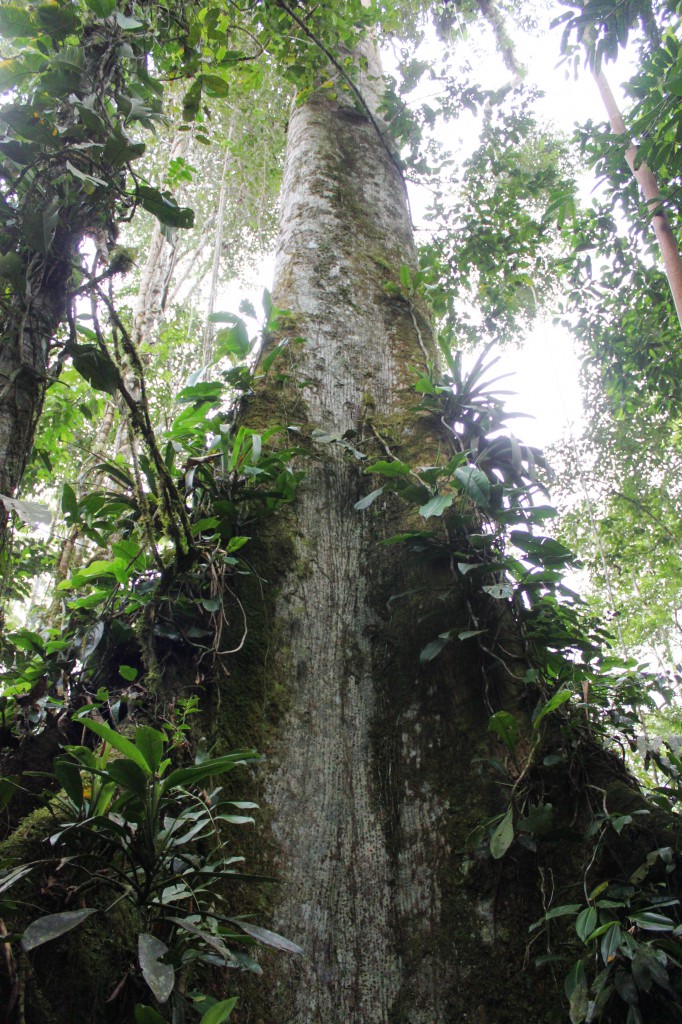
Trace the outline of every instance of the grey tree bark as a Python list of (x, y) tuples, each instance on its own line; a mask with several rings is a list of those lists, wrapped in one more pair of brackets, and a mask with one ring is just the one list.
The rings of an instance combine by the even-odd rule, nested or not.
[[(444, 1024), (454, 1022), (550, 1021), (550, 1014), (505, 993), (506, 977), (522, 959), (524, 929), (513, 939), (505, 922), (511, 913), (532, 914), (521, 891), (499, 906), (503, 869), (484, 875), (465, 848), (468, 834), (497, 810), (499, 799), (480, 769), (492, 691), (500, 684), (462, 644), (447, 663), (419, 666), (419, 650), (459, 615), (466, 629), (466, 609), (445, 607), (438, 597), (451, 582), (449, 565), (414, 565), (402, 550), (379, 543), (407, 526), (403, 512), (387, 500), (360, 514), (353, 505), (371, 487), (359, 460), (342, 445), (324, 444), (310, 464), (295, 507), (295, 521), (278, 523), (268, 562), (258, 567), (277, 593), (265, 616), (253, 613), (242, 684), (267, 708), (284, 707), (275, 730), (261, 723), (248, 738), (268, 754), (262, 797), (273, 823), (269, 867), (284, 881), (275, 896), (274, 927), (306, 949), (305, 958), (269, 962), (265, 982), (244, 998), (248, 1019), (269, 1024)], [(439, 425), (415, 417), (414, 368), (433, 357), (430, 324), (417, 307), (384, 284), (397, 281), (401, 265), (415, 266), (415, 253), (404, 185), (376, 112), (380, 70), (372, 57), (362, 88), (370, 112), (317, 95), (295, 110), (290, 120), (273, 297), (291, 334), (307, 340), (293, 360), (300, 399), (282, 397), (278, 412), (310, 436), (318, 429), (385, 456), (388, 451), (416, 464), (439, 458)], [(281, 400), (267, 389), (253, 400), (245, 421), (254, 425)], [(238, 667), (226, 692), (229, 704), (240, 684)], [(498, 975), (492, 983), (489, 964), (496, 962)]]

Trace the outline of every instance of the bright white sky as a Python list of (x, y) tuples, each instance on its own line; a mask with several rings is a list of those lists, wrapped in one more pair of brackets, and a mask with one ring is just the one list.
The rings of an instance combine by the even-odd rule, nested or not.
[[(523, 442), (545, 448), (570, 433), (579, 432), (582, 416), (582, 402), (579, 381), (579, 362), (571, 335), (549, 322), (537, 325), (521, 349), (502, 353), (494, 373), (513, 373), (501, 386), (516, 393), (508, 398), (509, 409), (527, 414), (530, 418), (521, 419), (509, 425)], [(516, 56), (527, 71), (526, 82), (545, 92), (545, 98), (539, 102), (539, 113), (563, 132), (570, 135), (576, 124), (591, 118), (598, 122), (606, 119), (592, 75), (582, 69), (576, 79), (566, 64), (560, 64), (560, 30), (547, 31), (539, 37), (520, 37), (516, 42)], [(484, 43), (478, 41), (476, 53), (471, 58), (472, 65), (484, 69), (482, 79), (487, 87), (497, 88), (510, 81), (510, 74), (496, 50), (490, 31)], [(460, 153), (469, 152), (476, 144), (475, 121), (462, 121), (460, 128), (448, 126), (449, 136), (442, 140), (447, 149)], [(618, 82), (630, 74), (627, 58), (621, 58), (618, 71), (612, 64), (606, 70), (617, 100), (626, 105)], [(595, 181), (587, 174), (582, 197), (587, 203)], [(411, 200), (416, 222), (423, 205), (416, 193)], [(434, 62), (438, 43), (425, 44), (426, 53), (432, 47)], [(389, 68), (392, 56), (387, 54)]]
[[(512, 373), (501, 387), (516, 393), (507, 399), (508, 408), (530, 416), (509, 425), (522, 442), (545, 448), (569, 433), (569, 425), (578, 430), (582, 419), (582, 406), (579, 382), (579, 364), (571, 335), (548, 322), (537, 325), (520, 350), (502, 352), (494, 373)], [(568, 65), (560, 65), (560, 30), (543, 34), (541, 38), (520, 38), (516, 45), (517, 57), (527, 70), (526, 81), (544, 92), (546, 97), (539, 103), (541, 115), (569, 135), (576, 124), (591, 118), (598, 122), (605, 119), (596, 85), (588, 72), (582, 71), (577, 79), (568, 73)], [(487, 41), (471, 60), (472, 65), (485, 68), (484, 84), (494, 89), (510, 81), (510, 72), (506, 69), (489, 32)], [(459, 153), (469, 151), (477, 144), (473, 117), (470, 122), (463, 122), (460, 129), (449, 127), (449, 132), (456, 135), (442, 140), (447, 148)], [(618, 72), (612, 69), (608, 71), (617, 99), (622, 100), (618, 82)], [(412, 203), (415, 219), (419, 221), (420, 199), (416, 194)], [(584, 197), (587, 202), (593, 182), (586, 177)]]

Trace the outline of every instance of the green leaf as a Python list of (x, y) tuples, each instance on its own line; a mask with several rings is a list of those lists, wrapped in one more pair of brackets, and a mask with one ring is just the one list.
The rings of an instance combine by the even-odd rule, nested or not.
[(501, 859), (505, 854), (511, 845), (514, 839), (513, 813), (513, 809), (510, 805), (502, 820), (494, 831), (490, 841), (490, 850), (491, 854), (494, 859)]
[(241, 359), (248, 355), (251, 346), (246, 326), (241, 319), (235, 318), (237, 322), (231, 327), (222, 329), (215, 335), (215, 358), (220, 358), (226, 355), (234, 355)]
[(135, 18), (127, 16), (118, 11), (116, 14), (116, 19), (118, 24), (121, 29), (129, 31), (134, 31), (143, 27), (143, 23)]
[(364, 470), (368, 473), (376, 473), (391, 478), (410, 475), (411, 471), (409, 466), (397, 460), (389, 461), (379, 460)]
[(53, 3), (47, 3), (40, 6), (37, 11), (38, 18), (44, 28), (54, 41), (58, 41), (75, 32), (81, 26), (73, 5), (68, 5)]
[(136, 1004), (134, 1011), (134, 1015), (136, 1024), (166, 1024), (166, 1020), (153, 1008), (144, 1004)]
[(504, 711), (500, 711), (491, 716), (488, 726), (488, 731), (497, 734), (503, 742), (509, 751), (513, 754), (517, 743), (519, 730), (518, 723), (514, 716), (508, 712)]
[(160, 223), (171, 227), (182, 228), (192, 228), (194, 224), (194, 211), (187, 207), (179, 207), (169, 192), (163, 192), (150, 186), (138, 185), (135, 198), (142, 206), (146, 210), (154, 215)]
[(229, 918), (228, 920), (260, 943), (279, 950), (301, 955), (305, 952), (302, 947), (277, 933), (237, 918)]
[(672, 931), (675, 927), (674, 922), (667, 916), (651, 911), (641, 911), (629, 915), (631, 921), (635, 923), (641, 928), (650, 931), (665, 932)]
[(119, 130), (108, 137), (105, 143), (103, 153), (103, 162), (115, 170), (119, 168), (133, 160), (137, 159), (144, 154), (146, 147), (143, 142), (134, 142), (130, 140)]
[(107, 18), (115, 10), (117, 0), (85, 0), (86, 6), (98, 17), (102, 19)]
[(552, 803), (540, 804), (534, 807), (531, 807), (526, 817), (517, 823), (517, 830), (530, 833), (537, 836), (541, 836), (547, 834), (553, 826), (554, 814)]
[(543, 707), (533, 722), (533, 729), (537, 729), (540, 723), (546, 714), (550, 713), (566, 702), (571, 698), (571, 691), (565, 689), (557, 691)]
[(37, 919), (30, 924), (24, 932), (21, 941), (21, 945), (24, 952), (28, 952), (66, 933), (79, 925), (98, 910), (91, 908), (86, 908), (76, 911), (69, 911), (48, 915)]
[(10, 253), (0, 254), (0, 277), (6, 280), (17, 282), (23, 273), (23, 263), (21, 258), (17, 253), (9, 252)]
[(148, 726), (141, 726), (136, 729), (134, 739), (136, 747), (141, 751), (152, 773), (156, 772), (163, 757), (164, 750), (164, 746), (166, 738), (162, 732)]
[(140, 767), (147, 774), (151, 774), (147, 761), (142, 753), (130, 740), (103, 723), (93, 721), (89, 719), (82, 719), (82, 725), (87, 728)]
[(667, 991), (671, 988), (667, 970), (650, 946), (640, 943), (631, 964), (632, 974), (639, 989), (647, 993), (649, 992), (654, 982)]
[(107, 767), (107, 775), (119, 786), (143, 800), (147, 794), (150, 782), (149, 777), (140, 766), (128, 758), (112, 760)]
[(374, 490), (354, 504), (354, 510), (363, 510), (371, 506), (371, 505), (377, 498), (383, 494), (384, 489), (382, 486), (381, 488)]
[(77, 808), (83, 807), (83, 784), (79, 768), (74, 762), (65, 759), (57, 758), (53, 763), (53, 771), (58, 781)]
[(583, 960), (579, 960), (573, 965), (566, 978), (564, 984), (566, 995), (569, 1000), (569, 1012), (571, 1024), (582, 1024), (588, 1014), (588, 989)]
[(439, 655), (450, 639), (449, 634), (446, 634), (435, 639), (427, 644), (420, 653), (419, 660), (422, 664), (429, 662)]
[(135, 680), (139, 674), (137, 669), (135, 667), (126, 665), (120, 665), (118, 671), (120, 676), (125, 680), (131, 682)]
[(399, 273), (401, 287), (405, 292), (409, 292), (411, 289), (411, 270), (409, 266), (405, 265), (401, 265)]
[(216, 1003), (202, 1016), (200, 1024), (224, 1024), (229, 1018), (237, 1002), (237, 996), (233, 998)]
[(15, 794), (20, 787), (19, 782), (19, 778), (15, 776), (5, 777), (0, 778), (0, 812), (4, 811)]
[(64, 483), (62, 490), (61, 507), (63, 512), (68, 518), (71, 523), (76, 523), (80, 521), (78, 509), (78, 501), (75, 493), (73, 489), (68, 483)]
[(183, 101), (183, 120), (186, 122), (191, 122), (195, 120), (199, 111), (201, 103), (202, 78), (200, 75), (192, 84), (185, 94)]
[(149, 933), (140, 933), (138, 939), (138, 958), (144, 979), (159, 1003), (163, 1004), (168, 1000), (174, 987), (175, 977), (175, 971), (173, 965), (161, 963), (161, 958), (168, 953), (168, 947), (159, 939)]
[(17, 4), (5, 4), (0, 7), (0, 36), (7, 39), (21, 37), (30, 38), (36, 34), (36, 28), (29, 10)]
[(205, 91), (210, 95), (220, 97), (224, 97), (229, 94), (230, 88), (228, 81), (220, 76), (212, 74), (201, 75), (202, 79), (202, 85)]
[(422, 517), (427, 519), (433, 516), (441, 516), (445, 510), (451, 506), (454, 500), (454, 495), (438, 495), (432, 498), (426, 503), (419, 508), (419, 512)]
[(488, 508), (490, 499), (490, 482), (485, 473), (475, 467), (469, 466), (460, 466), (455, 471), (455, 479), (461, 486), (463, 491), (478, 505), (483, 508)]
[(71, 356), (74, 367), (81, 376), (96, 389), (112, 395), (118, 390), (119, 382), (119, 373), (111, 358), (95, 344), (78, 345), (70, 344), (67, 348), (67, 354)]
[(575, 929), (580, 939), (584, 942), (597, 925), (598, 919), (597, 910), (593, 907), (587, 907), (579, 914), (575, 924)]
[(217, 776), (232, 770), (237, 764), (260, 760), (259, 756), (253, 751), (246, 751), (226, 755), (204, 761), (200, 764), (191, 767), (175, 769), (163, 782), (163, 792), (167, 791), (178, 786), (185, 786), (198, 783), (213, 776)]
[(22, 224), (23, 235), (30, 248), (43, 255), (48, 253), (52, 245), (58, 223), (60, 206), (55, 199), (43, 209), (29, 209), (24, 216)]
[(615, 958), (622, 939), (622, 933), (621, 928), (618, 922), (613, 922), (611, 927), (604, 933), (601, 944), (600, 949), (603, 961), (607, 966)]

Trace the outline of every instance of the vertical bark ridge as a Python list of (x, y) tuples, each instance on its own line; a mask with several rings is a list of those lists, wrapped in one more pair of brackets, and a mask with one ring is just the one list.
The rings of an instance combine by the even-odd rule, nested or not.
[[(298, 562), (281, 587), (276, 612), (279, 633), (289, 644), (280, 669), (291, 687), (291, 705), (270, 761), (266, 792), (280, 854), (278, 872), (284, 881), (275, 911), (275, 926), (305, 947), (306, 959), (278, 967), (272, 1006), (281, 1024), (384, 1024), (399, 1020), (405, 943), (428, 935), (440, 917), (440, 884), (432, 863), (447, 854), (439, 825), (445, 812), (439, 796), (418, 778), (423, 744), (434, 745), (421, 728), (417, 697), (411, 696), (401, 721), (391, 704), (386, 603), (395, 582), (395, 555), (378, 554), (376, 519), (359, 515), (352, 506), (368, 487), (352, 455), (331, 445), (309, 471), (296, 503)], [(328, 432), (361, 429), (368, 412), (389, 418), (414, 402), (412, 366), (424, 366), (431, 339), (428, 324), (404, 298), (386, 290), (385, 281), (397, 282), (402, 264), (415, 268), (416, 257), (402, 178), (374, 123), (349, 106), (316, 98), (295, 110), (290, 121), (273, 300), (294, 318), (296, 332), (307, 340), (297, 357), (296, 373), (303, 386), (307, 422)], [(411, 1024), (433, 1024), (441, 1010), (435, 962), (423, 948), (410, 962)], [(393, 770), (401, 760), (411, 764), (409, 784)], [(422, 1009), (413, 1004), (428, 993)], [(419, 647), (409, 657), (416, 666)]]

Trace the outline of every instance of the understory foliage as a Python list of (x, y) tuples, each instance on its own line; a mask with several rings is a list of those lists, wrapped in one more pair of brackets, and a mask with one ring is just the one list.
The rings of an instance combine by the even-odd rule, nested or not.
[[(245, 914), (233, 883), (259, 881), (231, 848), (233, 828), (250, 825), (253, 751), (208, 750), (193, 725), (213, 676), (229, 674), (229, 658), (243, 646), (250, 625), (239, 596), (263, 520), (284, 513), (321, 444), (340, 444), (372, 481), (356, 515), (376, 515), (378, 497), (390, 491), (413, 508), (418, 527), (388, 542), (452, 569), (445, 607), (464, 592), (469, 613), (416, 652), (422, 663), (448, 657), (456, 641), (479, 646), (484, 667), (502, 666), (524, 690), (522, 710), (490, 710), (489, 730), (499, 750), (485, 765), (506, 793), (506, 810), (471, 836), (471, 844), (495, 862), (520, 849), (536, 856), (545, 909), (540, 921), (519, 921), (537, 963), (559, 970), (571, 1022), (682, 1020), (676, 821), (682, 789), (682, 752), (672, 739), (649, 742), (641, 722), (675, 701), (679, 578), (679, 332), (647, 232), (649, 216), (622, 166), (623, 147), (602, 128), (586, 126), (572, 147), (535, 120), (532, 92), (516, 80), (496, 91), (419, 58), (427, 13), (417, 5), (294, 5), (281, 0), (252, 5), (26, 1), (1, 3), (0, 218), (3, 397), (15, 420), (3, 434), (3, 501), (15, 531), (2, 548), (6, 628), (2, 643), (0, 802), (10, 830), (38, 804), (50, 825), (39, 855), (23, 861), (8, 841), (1, 864), (0, 891), (9, 1013), (19, 1014), (41, 963), (34, 951), (81, 928), (99, 928), (126, 912), (126, 966), (109, 994), (122, 1021), (222, 1024), (236, 1003), (211, 971), (261, 971), (251, 948), (259, 942), (293, 954), (302, 950)], [(436, 465), (415, 465), (281, 418), (258, 430), (240, 424), (241, 401), (266, 387), (298, 389), (289, 314), (264, 294), (262, 315), (245, 298), (236, 312), (216, 310), (202, 283), (210, 266), (222, 267), (219, 286), (266, 248), (272, 236), (272, 197), (278, 181), (288, 102), (345, 92), (366, 117), (352, 52), (371, 27), (401, 41), (400, 73), (383, 100), (384, 125), (408, 175), (432, 187), (433, 238), (422, 249), (420, 270), (394, 267), (386, 287), (410, 307), (428, 302), (440, 327), (441, 364), (415, 374), (414, 419), (438, 423), (448, 454)], [(490, 343), (517, 340), (549, 303), (584, 345), (590, 457), (565, 448), (559, 481), (589, 485), (596, 534), (575, 511), (556, 529), (547, 494), (550, 473), (542, 453), (515, 439), (494, 380)], [(631, 134), (642, 137), (641, 154), (662, 177), (661, 198), (674, 224), (679, 206), (680, 73), (676, 4), (588, 2), (557, 4), (567, 58), (605, 63), (633, 38), (642, 54), (632, 85)], [(628, 810), (614, 810), (597, 792), (579, 826), (584, 858), (569, 902), (546, 886), (541, 857), (568, 831), (550, 787), (558, 766), (577, 787), (588, 787), (584, 750), (632, 752), (656, 772)], [(452, 46), (484, 25), (515, 68), (502, 14), (514, 23), (520, 4), (448, 4), (435, 10), (437, 30)], [(466, 109), (480, 117), (480, 142), (454, 172), (430, 130)], [(579, 566), (574, 545), (606, 595), (597, 608), (621, 624), (620, 635), (569, 587), (565, 575)], [(588, 160), (610, 189), (590, 210), (578, 205), (574, 166)], [(629, 837), (641, 857), (632, 870), (590, 874), (609, 844)], [(222, 233), (211, 182), (235, 175)], [(424, 76), (438, 88), (439, 100), (409, 105), (408, 97)], [(482, 339), (488, 343), (468, 371), (460, 348)], [(660, 669), (636, 652), (646, 642), (661, 648)], [(647, 848), (641, 836), (649, 830), (669, 840)]]

